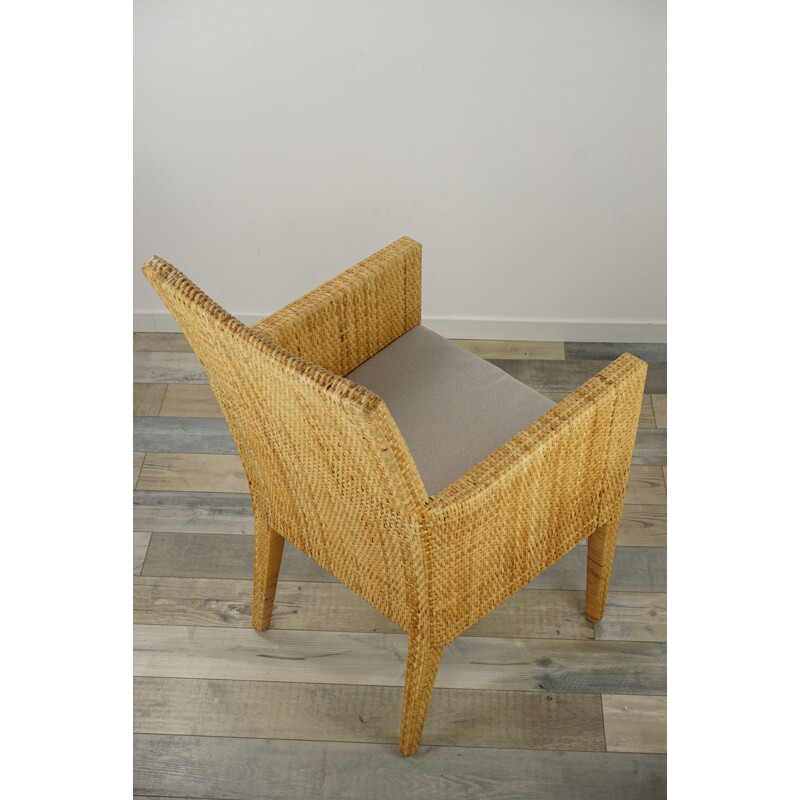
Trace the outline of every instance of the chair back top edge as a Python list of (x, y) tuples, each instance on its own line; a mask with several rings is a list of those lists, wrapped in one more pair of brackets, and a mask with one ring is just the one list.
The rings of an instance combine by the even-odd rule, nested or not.
[(265, 333), (247, 326), (219, 305), (182, 272), (169, 262), (155, 254), (142, 267), (142, 271), (173, 315), (204, 367), (203, 358), (193, 343), (191, 330), (187, 330), (187, 322), (176, 317), (175, 303), (181, 303), (186, 309), (189, 316), (203, 317), (217, 329), (220, 335), (231, 340), (238, 340), (242, 346), (252, 348), (276, 366), (292, 373), (299, 379), (309, 380), (321, 387), (324, 391), (337, 395), (341, 400), (361, 405), (367, 413), (383, 402), (380, 398), (365, 387), (294, 354), (267, 338)]

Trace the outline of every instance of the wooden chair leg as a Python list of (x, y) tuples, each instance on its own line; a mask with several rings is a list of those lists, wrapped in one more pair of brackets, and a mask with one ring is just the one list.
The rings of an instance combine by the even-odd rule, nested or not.
[(601, 526), (588, 538), (587, 580), (586, 589), (586, 618), (592, 622), (599, 622), (603, 617), (606, 603), (620, 519), (618, 518), (612, 522)]
[(264, 631), (269, 625), (271, 617), (284, 544), (284, 539), (267, 525), (261, 524), (257, 520), (255, 537), (253, 604), (252, 625), (257, 631)]
[(407, 757), (417, 751), (443, 649), (443, 645), (434, 645), (419, 635), (411, 634), (409, 639), (401, 729), (399, 749)]

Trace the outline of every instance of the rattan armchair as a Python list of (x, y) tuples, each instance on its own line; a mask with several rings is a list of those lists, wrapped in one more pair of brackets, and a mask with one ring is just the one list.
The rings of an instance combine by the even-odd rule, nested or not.
[[(645, 382), (646, 363), (625, 353), (558, 404), (531, 397), (527, 421), (510, 431), (500, 428), (484, 453), (462, 450), (476, 439), (477, 424), (463, 428), (455, 454), (456, 474), (441, 473), (430, 481), (409, 447), (418, 413), (399, 426), (402, 410), (356, 380), (380, 354), (390, 354), (421, 327), (421, 245), (404, 237), (250, 328), (225, 312), (177, 269), (155, 256), (142, 269), (176, 320), (203, 365), (235, 439), (249, 483), (255, 520), (253, 627), (261, 632), (269, 626), (284, 543), (286, 539), (410, 634), (399, 748), (407, 757), (417, 751), (443, 647), (588, 537), (586, 617), (597, 622), (603, 615)], [(470, 382), (488, 388), (490, 405), (479, 416), (489, 428), (502, 409), (506, 384), (489, 381)], [(436, 393), (429, 401), (435, 413), (442, 400)], [(389, 364), (389, 381), (399, 373)]]

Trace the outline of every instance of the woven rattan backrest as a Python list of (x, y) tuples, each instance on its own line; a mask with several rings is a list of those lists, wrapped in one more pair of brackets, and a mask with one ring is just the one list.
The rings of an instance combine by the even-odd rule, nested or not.
[(382, 400), (364, 388), (292, 354), (248, 328), (217, 305), (177, 269), (155, 256), (142, 269), (180, 326), (204, 368), (236, 442), (249, 480), (257, 528), (265, 523), (403, 627), (413, 625), (426, 599), (425, 568), (419, 534), (419, 510), (426, 501), (423, 485), (404, 442)]

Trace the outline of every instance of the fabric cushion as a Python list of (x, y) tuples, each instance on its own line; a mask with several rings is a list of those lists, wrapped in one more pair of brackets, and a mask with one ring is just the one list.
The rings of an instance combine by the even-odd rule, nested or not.
[(423, 326), (415, 326), (347, 375), (349, 379), (371, 390), (385, 402), (406, 442), (429, 495), (436, 494), (551, 408), (555, 403), (483, 359), (467, 351)]

